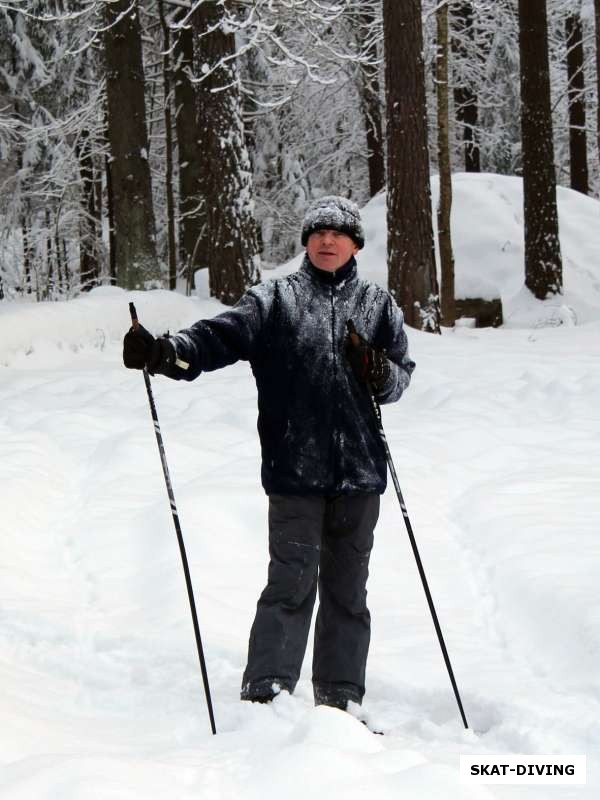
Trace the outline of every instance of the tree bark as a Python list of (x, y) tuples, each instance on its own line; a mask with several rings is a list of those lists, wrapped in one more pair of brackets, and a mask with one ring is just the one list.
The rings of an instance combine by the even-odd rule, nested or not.
[(26, 215), (24, 211), (20, 217), (21, 232), (23, 245), (23, 276), (24, 274), (23, 291), (26, 294), (32, 294), (32, 250), (30, 242), (30, 232)]
[(439, 203), (437, 210), (438, 236), (441, 270), (441, 315), (444, 326), (453, 327), (455, 320), (455, 287), (454, 262), (451, 233), (452, 186), (449, 143), (449, 76), (448, 55), (449, 47), (448, 24), (448, 4), (439, 7), (436, 13), (437, 38), (436, 67), (436, 87), (438, 130)]
[(198, 104), (202, 170), (201, 185), (206, 217), (206, 241), (210, 243), (204, 254), (208, 262), (211, 295), (216, 297), (226, 304), (233, 305), (248, 288), (260, 279), (259, 260), (253, 211), (253, 191), (249, 158), (245, 144), (237, 70), (233, 56), (235, 52), (235, 36), (224, 29), (224, 13), (222, 4), (209, 0), (199, 5), (194, 21), (195, 43), (197, 63), (203, 65), (200, 77), (204, 76), (198, 86)]
[(107, 75), (106, 89), (107, 99), (108, 136), (111, 155), (110, 167), (112, 191), (117, 278), (118, 283), (126, 288), (145, 288), (149, 282), (160, 278), (156, 252), (154, 215), (152, 202), (151, 179), (148, 157), (148, 141), (145, 110), (144, 81), (140, 27), (137, 2), (129, 0), (118, 0), (106, 5), (105, 51)]
[(583, 32), (580, 14), (570, 14), (566, 19), (565, 26), (567, 55), (569, 126), (570, 178), (571, 188), (585, 194), (589, 194), (589, 181), (588, 174), (586, 120), (584, 66)]
[(562, 292), (562, 264), (558, 228), (549, 71), (546, 4), (545, 0), (519, 0), (519, 28), (523, 173), (525, 252), (525, 284), (538, 300)]
[[(478, 97), (474, 90), (465, 83), (454, 88), (454, 98), (456, 119), (462, 129), (464, 155), (466, 172), (481, 172), (480, 151), (477, 139), (478, 110)], [(474, 18), (472, 1), (468, 0), (453, 7), (451, 13), (453, 19), (455, 34), (452, 39), (453, 52), (459, 57), (468, 58), (463, 42), (465, 37), (474, 40)]]
[(190, 78), (194, 75), (194, 35), (191, 27), (179, 28), (174, 44), (174, 78), (175, 114), (178, 160), (179, 188), (178, 217), (179, 247), (179, 261), (185, 271), (187, 292), (190, 293), (193, 282), (193, 277), (196, 270), (209, 267), (206, 253), (209, 243), (203, 231), (205, 226), (203, 199), (201, 193), (201, 176), (203, 168), (198, 115), (198, 103), (196, 89)]
[(387, 197), (388, 249), (388, 284), (390, 291), (404, 312), (407, 324), (423, 330), (439, 332), (440, 317), (432, 222), (422, 29), (420, 0), (383, 0), (383, 11), (386, 90), (388, 186)]

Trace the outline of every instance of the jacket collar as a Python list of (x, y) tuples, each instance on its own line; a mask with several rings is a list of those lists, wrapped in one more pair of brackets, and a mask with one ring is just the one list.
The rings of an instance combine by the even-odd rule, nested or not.
[(306, 254), (304, 260), (300, 268), (305, 271), (313, 278), (326, 285), (338, 285), (346, 280), (355, 276), (357, 272), (357, 262), (353, 256), (343, 265), (333, 272), (322, 270), (314, 266)]

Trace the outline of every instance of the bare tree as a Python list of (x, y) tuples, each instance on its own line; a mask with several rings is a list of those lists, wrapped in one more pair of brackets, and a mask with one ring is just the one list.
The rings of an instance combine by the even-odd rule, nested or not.
[(565, 31), (567, 51), (568, 100), (569, 118), (569, 143), (571, 188), (585, 194), (589, 192), (588, 164), (587, 159), (586, 111), (585, 100), (584, 57), (582, 22), (579, 9), (568, 14), (565, 23)]
[(388, 244), (388, 287), (403, 311), (408, 324), (419, 329), (439, 332), (440, 314), (433, 237), (427, 132), (423, 43), (420, 0), (384, 0), (383, 9), (386, 92), (388, 185), (387, 200)]
[(519, 0), (519, 34), (521, 89), (521, 117), (522, 135), (525, 248), (525, 283), (537, 299), (562, 292), (562, 263), (559, 239), (550, 92), (546, 0)]
[[(148, 160), (148, 141), (144, 93), (145, 87), (140, 28), (137, 0), (116, 0), (106, 5), (106, 23), (105, 42), (108, 137), (111, 155), (111, 179), (114, 216), (114, 229), (118, 284), (128, 288), (141, 288), (159, 277), (156, 249), (154, 215), (152, 201), (151, 178)], [(127, 109), (127, 124), (122, 110)]]

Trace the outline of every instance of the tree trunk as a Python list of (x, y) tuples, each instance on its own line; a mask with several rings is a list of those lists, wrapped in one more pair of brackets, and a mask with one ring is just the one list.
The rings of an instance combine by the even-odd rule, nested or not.
[(361, 38), (366, 37), (368, 43), (365, 52), (369, 59), (369, 63), (360, 67), (359, 89), (361, 100), (361, 107), (364, 121), (368, 156), (369, 192), (371, 198), (385, 187), (385, 167), (384, 144), (382, 125), (382, 108), (377, 48), (377, 40), (374, 34), (374, 29), (377, 23), (373, 8), (367, 3), (361, 11), (358, 18), (358, 33)]
[(387, 198), (388, 248), (388, 284), (390, 291), (403, 310), (408, 324), (419, 329), (438, 332), (440, 320), (438, 287), (434, 252), (428, 150), (422, 27), (420, 0), (383, 0), (383, 11), (386, 88), (388, 187)]
[(62, 242), (62, 255), (64, 267), (65, 281), (65, 285), (67, 296), (71, 290), (69, 268), (68, 255), (66, 241), (63, 237)]
[(436, 14), (437, 35), (436, 82), (438, 133), (439, 201), (437, 210), (438, 236), (441, 270), (441, 315), (444, 326), (453, 327), (455, 320), (455, 295), (454, 262), (451, 234), (452, 187), (449, 142), (449, 81), (448, 54), (449, 47), (448, 26), (448, 4), (438, 7)]
[(166, 19), (162, 0), (158, 0), (158, 8), (163, 37), (163, 95), (166, 144), (165, 165), (165, 186), (167, 205), (167, 231), (169, 278), (169, 290), (175, 290), (177, 278), (177, 259), (175, 233), (175, 219), (173, 185), (173, 152), (171, 106), (171, 88), (172, 84), (170, 58), (170, 30)]
[(585, 194), (589, 193), (586, 122), (583, 35), (581, 17), (575, 13), (568, 16), (565, 23), (567, 58), (569, 121), (569, 140), (571, 188)]
[(97, 220), (94, 167), (89, 134), (89, 130), (83, 129), (76, 147), (81, 179), (81, 198), (82, 212), (80, 222), (80, 281), (82, 290), (86, 291), (98, 285), (100, 272), (98, 256), (99, 252), (98, 231), (96, 226)]
[(211, 295), (230, 305), (234, 304), (248, 288), (259, 281), (259, 260), (253, 212), (253, 192), (249, 158), (245, 144), (237, 70), (234, 60), (222, 64), (222, 60), (235, 54), (235, 36), (224, 29), (224, 13), (222, 5), (214, 0), (209, 0), (198, 7), (194, 22), (197, 63), (202, 64), (204, 78), (198, 85), (198, 101), (202, 172), (202, 196), (206, 205), (207, 240), (210, 244), (205, 253), (208, 263)]
[(111, 285), (117, 285), (118, 278), (117, 275), (117, 260), (115, 236), (115, 220), (112, 181), (112, 176), (110, 158), (107, 154), (105, 158), (105, 170), (106, 182), (107, 204), (108, 227), (109, 249), (109, 267), (110, 281)]
[[(54, 247), (56, 255), (57, 277), (57, 291), (60, 296), (63, 292), (63, 286), (66, 286), (66, 276), (64, 281), (63, 278), (63, 267), (59, 236), (58, 229), (58, 225), (55, 225), (54, 238)], [(67, 268), (66, 263), (65, 262), (64, 267), (65, 275)]]
[(108, 118), (108, 136), (111, 156), (110, 167), (114, 221), (117, 280), (124, 288), (145, 288), (149, 282), (160, 278), (156, 252), (154, 215), (152, 201), (151, 178), (148, 160), (148, 140), (146, 123), (141, 36), (137, 2), (129, 0), (117, 0), (106, 5), (105, 51), (107, 75), (106, 85)]
[(546, 5), (545, 0), (519, 0), (519, 27), (521, 98), (525, 248), (525, 284), (538, 299), (544, 299), (549, 295), (562, 293), (562, 265), (558, 229), (549, 71)]
[[(457, 86), (454, 90), (454, 98), (456, 118), (462, 129), (465, 164), (465, 172), (480, 172), (480, 151), (477, 139), (478, 111), (478, 97), (474, 90), (466, 84)], [(474, 40), (474, 19), (472, 2), (468, 0), (467, 2), (461, 2), (452, 9), (455, 34), (452, 40), (453, 51), (457, 56), (466, 60), (468, 56), (464, 43), (464, 37)]]
[[(115, 236), (115, 224), (113, 194), (111, 164), (111, 158), (107, 153), (104, 157), (104, 172), (106, 191), (106, 207), (108, 222), (108, 243), (109, 271), (110, 285), (117, 285), (117, 266)], [(105, 136), (106, 141), (108, 144), (108, 114), (105, 108), (104, 118)]]
[(45, 211), (45, 221), (46, 229), (45, 233), (46, 245), (46, 275), (45, 290), (42, 295), (43, 299), (55, 299), (55, 282), (53, 265), (50, 208), (46, 204)]
[(30, 233), (26, 214), (23, 212), (20, 219), (21, 225), (21, 231), (23, 246), (23, 255), (24, 283), (23, 290), (25, 294), (32, 294), (32, 257), (30, 239)]
[(600, 159), (600, 0), (595, 0), (595, 44), (596, 56), (597, 98), (596, 102), (597, 114), (597, 138), (598, 156)]
[(185, 271), (188, 295), (192, 288), (194, 271), (208, 267), (207, 251), (209, 243), (203, 231), (205, 227), (204, 206), (201, 194), (201, 176), (203, 168), (198, 117), (198, 104), (196, 88), (189, 78), (194, 74), (194, 35), (191, 27), (179, 29), (174, 44), (174, 84), (176, 132), (178, 149), (179, 197), (178, 212), (179, 242), (179, 261)]

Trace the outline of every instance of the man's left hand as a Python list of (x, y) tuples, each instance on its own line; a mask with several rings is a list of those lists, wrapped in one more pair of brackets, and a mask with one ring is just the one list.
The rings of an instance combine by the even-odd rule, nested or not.
[(354, 334), (359, 343), (354, 344), (349, 334), (346, 339), (345, 354), (349, 361), (355, 377), (362, 383), (370, 383), (375, 391), (380, 391), (385, 385), (390, 373), (390, 366), (389, 361), (384, 352), (375, 349), (358, 334)]

